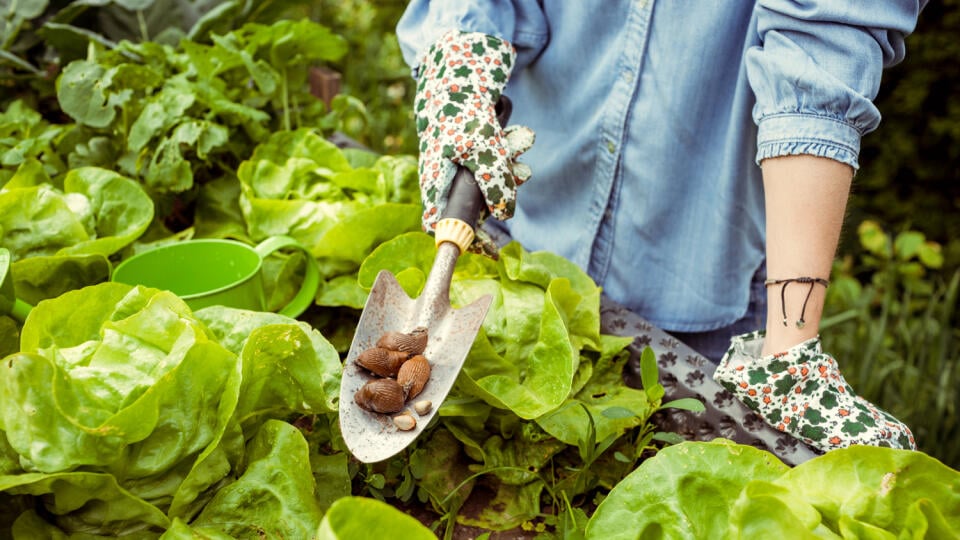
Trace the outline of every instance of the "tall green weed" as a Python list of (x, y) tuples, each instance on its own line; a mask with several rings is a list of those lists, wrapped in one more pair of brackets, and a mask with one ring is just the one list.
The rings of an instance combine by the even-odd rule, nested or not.
[(960, 271), (947, 274), (940, 271), (943, 261), (940, 245), (926, 239), (922, 233), (911, 230), (889, 235), (874, 221), (864, 221), (857, 230), (860, 248), (837, 262), (828, 295), (822, 327), (824, 346), (841, 361), (846, 379), (859, 394), (889, 411), (910, 426), (921, 450), (939, 459), (952, 468), (960, 467), (960, 356), (960, 312), (957, 308)]

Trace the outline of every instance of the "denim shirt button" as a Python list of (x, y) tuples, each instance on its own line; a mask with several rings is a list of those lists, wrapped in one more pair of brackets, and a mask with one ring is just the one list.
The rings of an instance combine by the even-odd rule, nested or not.
[(610, 154), (615, 153), (616, 149), (616, 147), (615, 143), (611, 141), (607, 141), (606, 146), (607, 149)]

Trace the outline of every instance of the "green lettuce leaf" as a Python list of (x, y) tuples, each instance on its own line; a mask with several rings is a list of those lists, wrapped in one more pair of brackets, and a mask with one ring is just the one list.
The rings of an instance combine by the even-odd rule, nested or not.
[(85, 255), (90, 254), (111, 255), (134, 241), (146, 230), (153, 218), (153, 202), (137, 183), (114, 172), (94, 167), (71, 169), (64, 178), (64, 188), (62, 192), (38, 177), (20, 182), (21, 187), (0, 191), (0, 228), (4, 233), (0, 242), (11, 251), (14, 260), (39, 255)]
[(731, 527), (743, 531), (758, 531), (771, 535), (791, 535), (799, 531), (809, 531), (812, 537), (863, 538), (955, 538), (960, 528), (960, 471), (953, 470), (928, 455), (919, 452), (862, 446), (854, 446), (833, 451), (798, 465), (778, 478), (749, 483), (732, 510)]
[(32, 311), (23, 328), (21, 351), (5, 360), (9, 368), (0, 375), (0, 401), (9, 405), (0, 410), (0, 425), (26, 471), (57, 473), (81, 467), (115, 475), (123, 487), (163, 506), (169, 503), (185, 476), (196, 473), (198, 457), (218, 446), (236, 405), (241, 373), (236, 356), (216, 342), (180, 299), (168, 292), (107, 282), (42, 302)]
[(11, 272), (18, 298), (29, 304), (35, 304), (45, 299), (54, 298), (73, 290), (108, 281), (111, 273), (111, 263), (105, 255), (99, 254), (88, 255), (62, 255), (40, 256), (25, 258), (11, 264)]
[(341, 360), (337, 351), (321, 334), (306, 323), (274, 313), (243, 310), (218, 306), (212, 306), (196, 311), (195, 316), (206, 325), (222, 345), (239, 356), (243, 366), (243, 376), (236, 416), (245, 427), (258, 426), (268, 417), (282, 417), (292, 413), (319, 414), (337, 411), (340, 387)]
[(374, 499), (359, 497), (346, 497), (337, 501), (324, 516), (317, 534), (317, 540), (345, 540), (357, 538), (385, 538), (390, 537), (414, 540), (435, 540), (436, 536), (416, 519), (385, 503)]
[(890, 539), (911, 538), (954, 539), (960, 527), (960, 473), (921, 452), (864, 446), (837, 449), (790, 468), (776, 460), (773, 454), (748, 446), (719, 440), (708, 443), (687, 442), (663, 449), (619, 483), (599, 507), (588, 523), (587, 538), (646, 538), (651, 536), (675, 538), (863, 538)]
[(37, 538), (46, 536), (39, 533), (38, 529), (63, 533), (82, 532), (111, 536), (148, 532), (151, 527), (156, 531), (163, 530), (171, 523), (161, 510), (130, 493), (118, 484), (116, 477), (110, 474), (87, 472), (63, 472), (53, 474), (33, 473), (17, 475), (0, 476), (0, 492), (30, 495), (43, 498), (45, 510), (54, 516), (54, 524), (43, 520), (31, 510), (26, 517), (22, 515), (13, 528), (16, 538)]
[[(376, 168), (353, 168), (341, 150), (309, 128), (293, 131), (278, 132), (256, 147), (252, 156), (240, 165), (237, 174), (242, 186), (240, 206), (251, 237), (259, 239), (278, 234), (290, 235), (309, 247), (317, 257), (342, 259), (351, 263), (353, 271), (376, 244), (403, 232), (419, 227), (419, 206), (408, 199), (398, 201), (397, 189), (398, 177), (405, 178), (407, 173), (396, 171), (406, 162), (386, 161)], [(397, 202), (405, 202), (399, 206), (378, 206)]]
[(501, 278), (475, 278), (454, 281), (451, 294), (452, 302), (464, 304), (489, 292), (495, 296), (460, 378), (468, 377), (478, 396), (495, 406), (508, 408), (521, 418), (535, 419), (559, 407), (571, 395), (575, 376), (579, 368), (581, 348), (587, 345), (599, 348), (599, 288), (573, 264), (547, 252), (527, 253), (515, 242), (501, 250), (499, 262)]
[(315, 498), (315, 485), (311, 471), (308, 444), (297, 429), (289, 424), (276, 420), (269, 420), (261, 425), (255, 436), (248, 445), (242, 474), (237, 481), (219, 490), (190, 526), (204, 530), (215, 530), (240, 538), (258, 537), (279, 538), (311, 538), (317, 530), (323, 514)]
[[(369, 167), (354, 168), (342, 150), (309, 128), (292, 131), (277, 132), (256, 147), (252, 156), (240, 165), (236, 176), (240, 183), (239, 210), (249, 238), (255, 241), (274, 235), (290, 235), (309, 248), (320, 266), (322, 281), (317, 294), (317, 304), (329, 306), (361, 307), (367, 294), (352, 281), (366, 257), (382, 243), (406, 232), (420, 230), (419, 190), (409, 191), (416, 183), (416, 166), (411, 159), (380, 157)], [(204, 212), (227, 217), (233, 223), (230, 207), (209, 197), (202, 198)], [(267, 283), (283, 283), (275, 270), (265, 268)], [(208, 227), (205, 216), (200, 222), (204, 229), (219, 234), (225, 233)], [(224, 229), (237, 236), (231, 227)]]
[(588, 539), (620, 539), (665, 538), (682, 539), (723, 538), (721, 531), (728, 531), (731, 512), (746, 484), (753, 480), (775, 480), (789, 469), (772, 454), (752, 447), (715, 439), (710, 443), (687, 442), (665, 448), (644, 462), (633, 472), (616, 485), (600, 505), (588, 523), (586, 533)]

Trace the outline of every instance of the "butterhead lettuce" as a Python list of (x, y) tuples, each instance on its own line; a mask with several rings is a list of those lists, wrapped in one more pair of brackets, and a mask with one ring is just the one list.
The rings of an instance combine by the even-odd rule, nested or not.
[(789, 469), (771, 453), (719, 439), (709, 443), (687, 442), (663, 449), (619, 483), (604, 500), (589, 521), (586, 531), (587, 539), (688, 538), (773, 538), (900, 539), (905, 538), (956, 539), (960, 524), (960, 473), (921, 452), (864, 446), (834, 450)]
[[(74, 533), (155, 538), (173, 526), (230, 532), (226, 524), (231, 513), (245, 513), (248, 524), (259, 524), (286, 537), (299, 537), (305, 530), (315, 530), (322, 514), (314, 497), (315, 486), (302, 433), (286, 421), (302, 414), (328, 414), (335, 410), (339, 383), (340, 359), (331, 345), (307, 324), (280, 315), (216, 307), (193, 313), (185, 303), (170, 292), (116, 283), (102, 283), (39, 302), (24, 323), (19, 351), (6, 357), (0, 364), (0, 501), (13, 510), (0, 512), (0, 522), (11, 521), (15, 538), (57, 537)], [(272, 507), (247, 499), (252, 486), (281, 478), (291, 479)], [(42, 503), (43, 513), (32, 510)]]

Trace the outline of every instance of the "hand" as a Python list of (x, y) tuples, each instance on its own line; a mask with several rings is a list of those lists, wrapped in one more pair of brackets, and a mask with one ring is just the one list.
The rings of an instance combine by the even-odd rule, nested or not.
[(763, 357), (759, 356), (764, 340), (762, 331), (733, 337), (731, 346), (718, 366), (713, 378), (772, 426), (824, 451), (859, 444), (916, 450), (914, 437), (908, 427), (888, 413), (855, 394), (840, 372), (835, 359), (822, 351), (819, 337), (812, 338), (783, 352)]
[(500, 220), (511, 218), (515, 210), (516, 188), (531, 176), (530, 168), (514, 160), (533, 145), (534, 134), (529, 128), (518, 126), (502, 129), (496, 120), (495, 105), (508, 79), (515, 57), (513, 47), (505, 41), (484, 34), (453, 31), (446, 34), (432, 46), (421, 63), (415, 105), (417, 130), (420, 140), (419, 175), (424, 212), (422, 219), (424, 229), (430, 231), (443, 214), (452, 181), (458, 165), (468, 168), (474, 175), (484, 195), (488, 212)]

